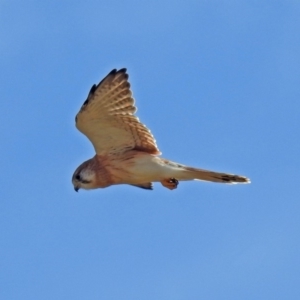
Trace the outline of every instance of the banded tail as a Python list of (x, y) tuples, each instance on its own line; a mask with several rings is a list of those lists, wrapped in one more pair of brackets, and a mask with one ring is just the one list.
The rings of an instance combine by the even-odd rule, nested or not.
[(186, 170), (185, 175), (186, 179), (184, 180), (191, 180), (191, 179), (207, 181), (214, 182), (231, 184), (244, 183), (250, 183), (250, 179), (246, 177), (239, 175), (230, 174), (217, 172), (189, 167), (184, 166), (185, 170)]

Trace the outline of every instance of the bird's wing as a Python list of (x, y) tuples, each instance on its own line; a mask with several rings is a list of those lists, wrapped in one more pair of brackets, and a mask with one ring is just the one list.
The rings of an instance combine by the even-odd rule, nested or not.
[(155, 139), (147, 127), (141, 123), (135, 115), (136, 109), (128, 80), (128, 75), (125, 68), (118, 70), (114, 69), (97, 85), (93, 85), (87, 98), (76, 117), (76, 127), (89, 138), (93, 145), (97, 154), (110, 153), (114, 152), (116, 153), (134, 149), (152, 154), (160, 154)]

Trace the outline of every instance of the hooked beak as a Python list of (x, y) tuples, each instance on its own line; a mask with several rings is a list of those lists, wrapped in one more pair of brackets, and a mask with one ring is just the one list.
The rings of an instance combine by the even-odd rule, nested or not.
[(75, 186), (74, 186), (74, 189), (77, 193), (79, 189), (79, 187)]

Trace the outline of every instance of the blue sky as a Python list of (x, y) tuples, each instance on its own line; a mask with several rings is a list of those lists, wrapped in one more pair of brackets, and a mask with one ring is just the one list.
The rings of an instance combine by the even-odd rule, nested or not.
[[(300, 292), (300, 226), (299, 222), (300, 198), (299, 170), (300, 102), (300, 3), (296, 1), (86, 1), (2, 1), (0, 3), (1, 136), (0, 159), (2, 174), (0, 194), (0, 299), (185, 299), (298, 299)], [(74, 170), (80, 163), (94, 155), (91, 143), (74, 127), (74, 119), (92, 84), (99, 82), (111, 69), (127, 67), (140, 118), (153, 132), (164, 157), (191, 166), (246, 175), (252, 179), (251, 185), (228, 186), (201, 182), (184, 182), (173, 192), (156, 183), (152, 192), (128, 186), (118, 186), (100, 190), (74, 192), (71, 179)]]

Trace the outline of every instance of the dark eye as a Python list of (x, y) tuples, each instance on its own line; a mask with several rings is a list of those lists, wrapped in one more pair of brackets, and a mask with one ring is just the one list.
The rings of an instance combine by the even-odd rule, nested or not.
[(75, 177), (76, 180), (80, 181), (81, 179), (80, 175), (78, 173)]

